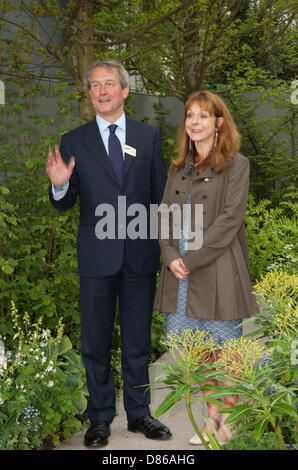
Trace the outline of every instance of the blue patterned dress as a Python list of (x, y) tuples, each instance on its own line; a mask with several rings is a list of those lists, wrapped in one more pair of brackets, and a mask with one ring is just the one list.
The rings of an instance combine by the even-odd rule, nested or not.
[[(171, 331), (176, 332), (179, 334), (185, 329), (197, 329), (208, 332), (213, 338), (216, 343), (220, 346), (231, 337), (236, 339), (242, 336), (242, 327), (240, 326), (243, 320), (231, 320), (223, 321), (199, 319), (186, 316), (186, 308), (188, 284), (188, 277), (179, 281), (177, 305), (176, 313), (167, 314), (166, 329), (166, 337)], [(190, 222), (190, 194), (188, 194), (185, 203), (185, 208), (187, 206), (184, 216), (183, 229), (181, 229), (181, 234), (179, 242), (179, 249), (181, 257), (187, 250), (187, 238), (183, 235), (187, 233)]]

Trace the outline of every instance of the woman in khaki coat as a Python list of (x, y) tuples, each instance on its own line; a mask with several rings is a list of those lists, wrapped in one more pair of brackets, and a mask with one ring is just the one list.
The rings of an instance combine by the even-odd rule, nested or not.
[[(171, 331), (180, 332), (187, 328), (208, 331), (219, 347), (215, 353), (215, 357), (219, 353), (221, 345), (230, 338), (237, 338), (242, 335), (241, 320), (259, 312), (252, 289), (244, 222), (249, 183), (249, 160), (239, 153), (240, 139), (236, 126), (227, 107), (221, 98), (209, 91), (198, 91), (191, 95), (185, 104), (184, 119), (178, 139), (179, 149), (178, 157), (172, 161), (163, 199), (160, 208), (160, 244), (163, 263), (155, 303), (155, 308), (167, 314), (166, 335)], [(219, 406), (207, 402), (208, 416), (223, 442), (231, 438), (231, 432), (224, 422), (228, 414), (218, 414)], [(237, 396), (224, 399), (224, 406), (229, 407), (237, 404)], [(193, 444), (202, 444), (197, 435), (189, 441)], [(208, 438), (204, 431), (213, 432), (207, 424), (203, 429), (204, 437)], [(224, 386), (233, 385), (225, 381)], [(184, 215), (181, 223), (180, 214)], [(206, 395), (213, 392), (207, 391)]]

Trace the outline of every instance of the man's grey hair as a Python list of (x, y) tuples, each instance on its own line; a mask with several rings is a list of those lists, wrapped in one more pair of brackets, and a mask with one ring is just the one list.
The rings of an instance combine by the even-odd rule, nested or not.
[(90, 78), (93, 70), (98, 67), (103, 67), (107, 69), (115, 68), (118, 70), (120, 82), (121, 87), (124, 88), (128, 85), (129, 75), (127, 71), (121, 63), (120, 61), (112, 59), (107, 60), (103, 60), (99, 59), (92, 63), (87, 73), (86, 79), (89, 90), (91, 87)]

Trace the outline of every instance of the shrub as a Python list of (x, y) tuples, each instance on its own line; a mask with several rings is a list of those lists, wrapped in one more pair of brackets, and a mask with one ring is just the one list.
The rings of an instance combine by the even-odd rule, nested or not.
[[(224, 423), (237, 429), (237, 434), (232, 440), (229, 449), (258, 448), (263, 444), (268, 448), (286, 449), (298, 443), (297, 396), (298, 363), (297, 358), (297, 342), (298, 316), (297, 301), (298, 287), (296, 275), (278, 271), (268, 273), (255, 287), (262, 307), (261, 314), (246, 321), (255, 321), (257, 328), (251, 335), (258, 335), (258, 339), (243, 337), (227, 341), (219, 348), (214, 344), (206, 344), (206, 332), (185, 330), (179, 335), (173, 334), (166, 340), (175, 363), (164, 367), (163, 372), (151, 386), (167, 388), (171, 391), (155, 412), (159, 417), (180, 400), (185, 400), (188, 413), (193, 426), (206, 448), (211, 448), (204, 442), (194, 419), (191, 408), (191, 396), (208, 389), (214, 391), (207, 396), (198, 397), (198, 402), (205, 400), (220, 406), (219, 413), (230, 413)], [(222, 354), (215, 363), (207, 363), (202, 353), (220, 348)], [(239, 394), (241, 402), (235, 406), (228, 408), (223, 408), (222, 398)], [(200, 385), (210, 378), (232, 382), (232, 386), (226, 387), (215, 385)], [(208, 434), (212, 450), (221, 448), (215, 437)], [(259, 341), (263, 338), (264, 344)]]
[(286, 202), (282, 202), (274, 208), (271, 201), (265, 199), (260, 201), (256, 204), (252, 195), (249, 195), (248, 205), (245, 218), (246, 229), (251, 268), (252, 280), (258, 280), (270, 270), (282, 269), (292, 273), (298, 272), (298, 251), (296, 241), (298, 237), (298, 233), (297, 216), (298, 206), (290, 201)]
[(52, 336), (50, 330), (45, 330), (40, 327), (40, 322), (31, 325), (29, 314), (19, 315), (12, 301), (11, 318), (15, 333), (13, 340), (17, 340), (13, 349), (9, 353), (5, 348), (4, 342), (7, 338), (2, 338), (0, 345), (0, 449), (25, 449), (39, 448), (47, 436), (51, 436), (55, 445), (59, 443), (61, 432), (64, 438), (69, 438), (72, 433), (81, 429), (81, 422), (75, 416), (84, 412), (87, 404), (86, 398), (85, 373), (80, 357), (73, 349), (69, 338), (63, 334), (63, 325), (60, 319), (56, 336)]

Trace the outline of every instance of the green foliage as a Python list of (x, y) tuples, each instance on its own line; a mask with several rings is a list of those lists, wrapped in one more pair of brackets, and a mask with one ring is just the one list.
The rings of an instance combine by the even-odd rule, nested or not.
[[(256, 328), (249, 336), (258, 336), (258, 340), (251, 341), (246, 338), (228, 341), (223, 347), (222, 358), (219, 365), (229, 372), (229, 380), (236, 384), (231, 388), (224, 388), (208, 397), (208, 401), (215, 402), (232, 391), (244, 398), (242, 403), (224, 411), (231, 413), (224, 423), (235, 425), (241, 425), (239, 431), (253, 428), (255, 439), (259, 440), (267, 430), (273, 430), (279, 441), (279, 449), (286, 449), (289, 444), (297, 443), (298, 438), (297, 433), (298, 426), (297, 413), (297, 383), (298, 375), (297, 352), (298, 312), (297, 306), (298, 286), (297, 275), (280, 271), (268, 273), (262, 280), (256, 284), (256, 291), (261, 307), (261, 314), (253, 318)], [(264, 343), (264, 352), (260, 355), (261, 350), (259, 343), (260, 338)]]
[(291, 101), (290, 96), (291, 90), (289, 86), (277, 84), (269, 88), (258, 86), (251, 90), (244, 87), (231, 90), (227, 85), (222, 86), (223, 96), (232, 113), (241, 134), (241, 151), (250, 161), (251, 167), (250, 190), (257, 200), (268, 198), (276, 205), (282, 199), (286, 200), (286, 194), (297, 185), (296, 157), (295, 144), (297, 136), (296, 120), (297, 114), (297, 107)]
[[(138, 0), (127, 2), (60, 2), (56, 0), (48, 2), (34, 2), (27, 0), (6, 1), (0, 5), (0, 26), (4, 32), (0, 47), (3, 52), (3, 64), (7, 73), (21, 78), (26, 74), (43, 79), (51, 76), (64, 81), (66, 74), (82, 93), (82, 78), (84, 74), (84, 61), (79, 60), (82, 54), (90, 61), (98, 57), (113, 57), (121, 59), (131, 73), (139, 76), (142, 88), (149, 92), (169, 94), (183, 99), (193, 90), (215, 84), (225, 84), (236, 90), (260, 86), (268, 87), (273, 84), (295, 80), (295, 7), (285, 0), (262, 0), (258, 2), (240, 1), (231, 2), (227, 0), (218, 1), (200, 0), (168, 0), (149, 2)], [(88, 29), (89, 42), (84, 35)]]
[(280, 450), (280, 444), (278, 438), (274, 432), (269, 432), (265, 434), (258, 440), (256, 438), (253, 431), (247, 431), (235, 434), (232, 438), (227, 445), (224, 446), (224, 450)]
[[(73, 112), (72, 91), (68, 90), (64, 83), (47, 89), (41, 85), (34, 88), (28, 80), (19, 81), (14, 80), (7, 85), (7, 106), (1, 115), (1, 122), (6, 131), (0, 135), (0, 173), (1, 177), (0, 192), (0, 329), (2, 334), (12, 338), (12, 325), (9, 319), (10, 303), (13, 299), (20, 310), (30, 312), (31, 322), (41, 321), (43, 328), (54, 329), (63, 314), (66, 331), (75, 347), (79, 346), (78, 278), (76, 252), (76, 235), (78, 220), (78, 207), (71, 212), (60, 214), (51, 207), (48, 194), (50, 183), (45, 171), (46, 155), (48, 146), (57, 143), (57, 136), (67, 130), (65, 118), (61, 114), (61, 108), (53, 106), (51, 116), (47, 115), (47, 108), (53, 99), (59, 98), (60, 105), (67, 110), (69, 117)], [(42, 93), (45, 107), (37, 110)], [(78, 120), (68, 117), (69, 126), (74, 126)], [(22, 112), (22, 127), (17, 127)]]
[(260, 335), (261, 338), (278, 340), (282, 334), (291, 335), (295, 335), (298, 328), (298, 313), (297, 309), (298, 291), (298, 281), (297, 274), (291, 274), (280, 270), (272, 271), (263, 276), (263, 278), (255, 284), (255, 288), (261, 311), (259, 315), (252, 319), (257, 328), (254, 334)]
[(258, 360), (257, 356), (253, 367), (245, 367), (245, 361), (248, 355), (254, 355), (259, 346), (257, 340), (247, 340), (247, 351), (239, 346), (240, 341), (235, 341), (231, 344), (226, 344), (223, 350), (225, 357), (233, 356), (236, 360), (223, 359), (216, 365), (227, 370), (226, 379), (235, 384), (231, 387), (223, 387), (205, 399), (212, 403), (219, 403), (219, 400), (227, 396), (236, 394), (243, 397), (241, 403), (233, 407), (221, 409), (220, 413), (230, 413), (224, 423), (233, 427), (239, 426), (238, 431), (254, 428), (254, 437), (259, 440), (270, 426), (274, 431), (279, 441), (279, 449), (286, 449), (287, 445), (283, 431), (282, 423), (292, 420), (292, 430), (295, 436), (295, 442), (297, 442), (297, 436), (295, 430), (297, 423), (297, 371), (291, 370), (291, 366), (282, 363), (281, 358), (285, 359), (289, 350), (292, 351), (293, 344), (292, 339), (284, 337), (286, 349), (281, 341), (276, 344), (276, 348), (272, 353), (272, 360), (268, 358), (271, 351), (267, 351), (267, 359), (257, 365)]
[[(31, 324), (30, 317), (26, 312), (19, 315), (12, 301), (11, 316), (15, 334), (7, 343), (14, 344), (13, 348), (9, 351), (5, 350), (4, 342), (0, 340), (0, 448), (8, 450), (25, 450), (40, 447), (47, 436), (52, 436), (54, 444), (58, 445), (61, 433), (67, 440), (72, 433), (81, 429), (81, 422), (76, 418), (76, 414), (81, 414), (85, 411), (87, 403), (86, 397), (85, 372), (80, 356), (73, 350), (72, 345), (68, 337), (64, 335), (62, 321), (58, 324), (56, 337), (52, 335), (49, 329), (45, 330), (41, 328), (40, 323)], [(5, 342), (9, 338), (3, 338)]]
[[(198, 401), (207, 401), (221, 407), (218, 413), (230, 413), (224, 422), (238, 433), (226, 448), (236, 449), (248, 448), (260, 448), (262, 442), (269, 448), (285, 449), (298, 442), (297, 393), (298, 366), (297, 361), (297, 339), (298, 321), (297, 298), (297, 275), (272, 271), (256, 287), (257, 293), (266, 304), (266, 312), (255, 318), (257, 329), (250, 335), (265, 339), (265, 345), (261, 344), (259, 339), (244, 337), (229, 340), (219, 347), (214, 344), (205, 344), (206, 335), (204, 331), (185, 330), (179, 335), (172, 333), (166, 342), (174, 359), (174, 363), (163, 367), (163, 372), (151, 386), (162, 388), (168, 388), (170, 392), (157, 409), (156, 416), (160, 416), (181, 400), (185, 400), (188, 413), (194, 428), (201, 439), (201, 434), (193, 417), (191, 406), (191, 396), (206, 390), (214, 391), (207, 396), (199, 396)], [(230, 408), (223, 408), (223, 398), (235, 395), (241, 396), (241, 402)], [(220, 349), (220, 354), (215, 363), (206, 362), (206, 352), (210, 354), (212, 349)], [(220, 381), (228, 381), (234, 385), (227, 387), (216, 385), (201, 385), (211, 378)], [(210, 443), (212, 449), (221, 449), (216, 432)], [(247, 434), (250, 430), (253, 434)]]
[(49, 183), (43, 171), (44, 163), (43, 158), (29, 159), (16, 167), (20, 174), (10, 178), (2, 188), (0, 195), (0, 222), (2, 229), (0, 233), (0, 320), (2, 335), (11, 334), (11, 324), (7, 319), (10, 306), (10, 300), (14, 300), (22, 311), (28, 311), (33, 322), (41, 317), (44, 328), (54, 328), (63, 313), (69, 333), (73, 329), (72, 340), (78, 344), (77, 327), (79, 322), (78, 301), (78, 280), (76, 254), (76, 242), (77, 210), (61, 215), (50, 207), (48, 196)]
[(257, 280), (269, 270), (283, 269), (291, 273), (297, 272), (298, 266), (298, 257), (297, 242), (298, 235), (297, 214), (297, 202), (285, 201), (281, 201), (278, 205), (274, 206), (272, 202), (266, 199), (256, 203), (253, 196), (249, 194), (249, 199), (245, 219), (247, 237), (251, 268), (252, 279)]
[(158, 358), (166, 349), (165, 345), (162, 342), (165, 333), (166, 315), (158, 311), (154, 311), (153, 314), (152, 324), (151, 331), (151, 359), (150, 357), (151, 362), (155, 362)]
[(167, 167), (169, 167), (172, 159), (176, 157), (176, 149), (177, 145), (176, 142), (176, 138), (177, 128), (170, 129), (164, 125), (163, 117), (168, 113), (163, 110), (161, 106), (155, 103), (153, 106), (155, 113), (155, 117), (162, 136), (162, 146)]
[[(213, 339), (208, 336), (205, 331), (187, 329), (182, 332), (180, 336), (172, 332), (163, 343), (168, 347), (175, 363), (163, 366), (163, 372), (150, 386), (154, 388), (165, 388), (170, 390), (170, 392), (156, 410), (155, 415), (157, 418), (161, 416), (179, 401), (184, 400), (189, 418), (196, 432), (199, 436), (204, 446), (207, 450), (220, 448), (219, 444), (213, 437), (208, 435), (210, 442), (210, 446), (204, 438), (197, 426), (193, 416), (191, 398), (197, 393), (206, 389), (207, 387), (199, 385), (208, 380), (214, 378), (215, 374), (208, 364), (203, 362), (203, 358), (212, 354), (212, 350), (215, 346)], [(218, 377), (218, 371), (216, 373)]]
[[(146, 87), (146, 91), (177, 96), (183, 100), (194, 90), (216, 84), (226, 84), (229, 88), (237, 90), (259, 86), (267, 87), (282, 80), (295, 80), (295, 32), (294, 9), (292, 5), (284, 1), (263, 2), (246, 2), (212, 1), (206, 0), (181, 2), (172, 0), (159, 2), (144, 10), (136, 1), (129, 10), (123, 12), (121, 19), (122, 28), (135, 23), (134, 34), (114, 34), (113, 20), (108, 27), (105, 18), (99, 13), (94, 23), (99, 30), (110, 31), (114, 48), (113, 53), (124, 61), (130, 69), (139, 73), (141, 77), (142, 85)], [(142, 30), (137, 31), (137, 24), (145, 23)]]

